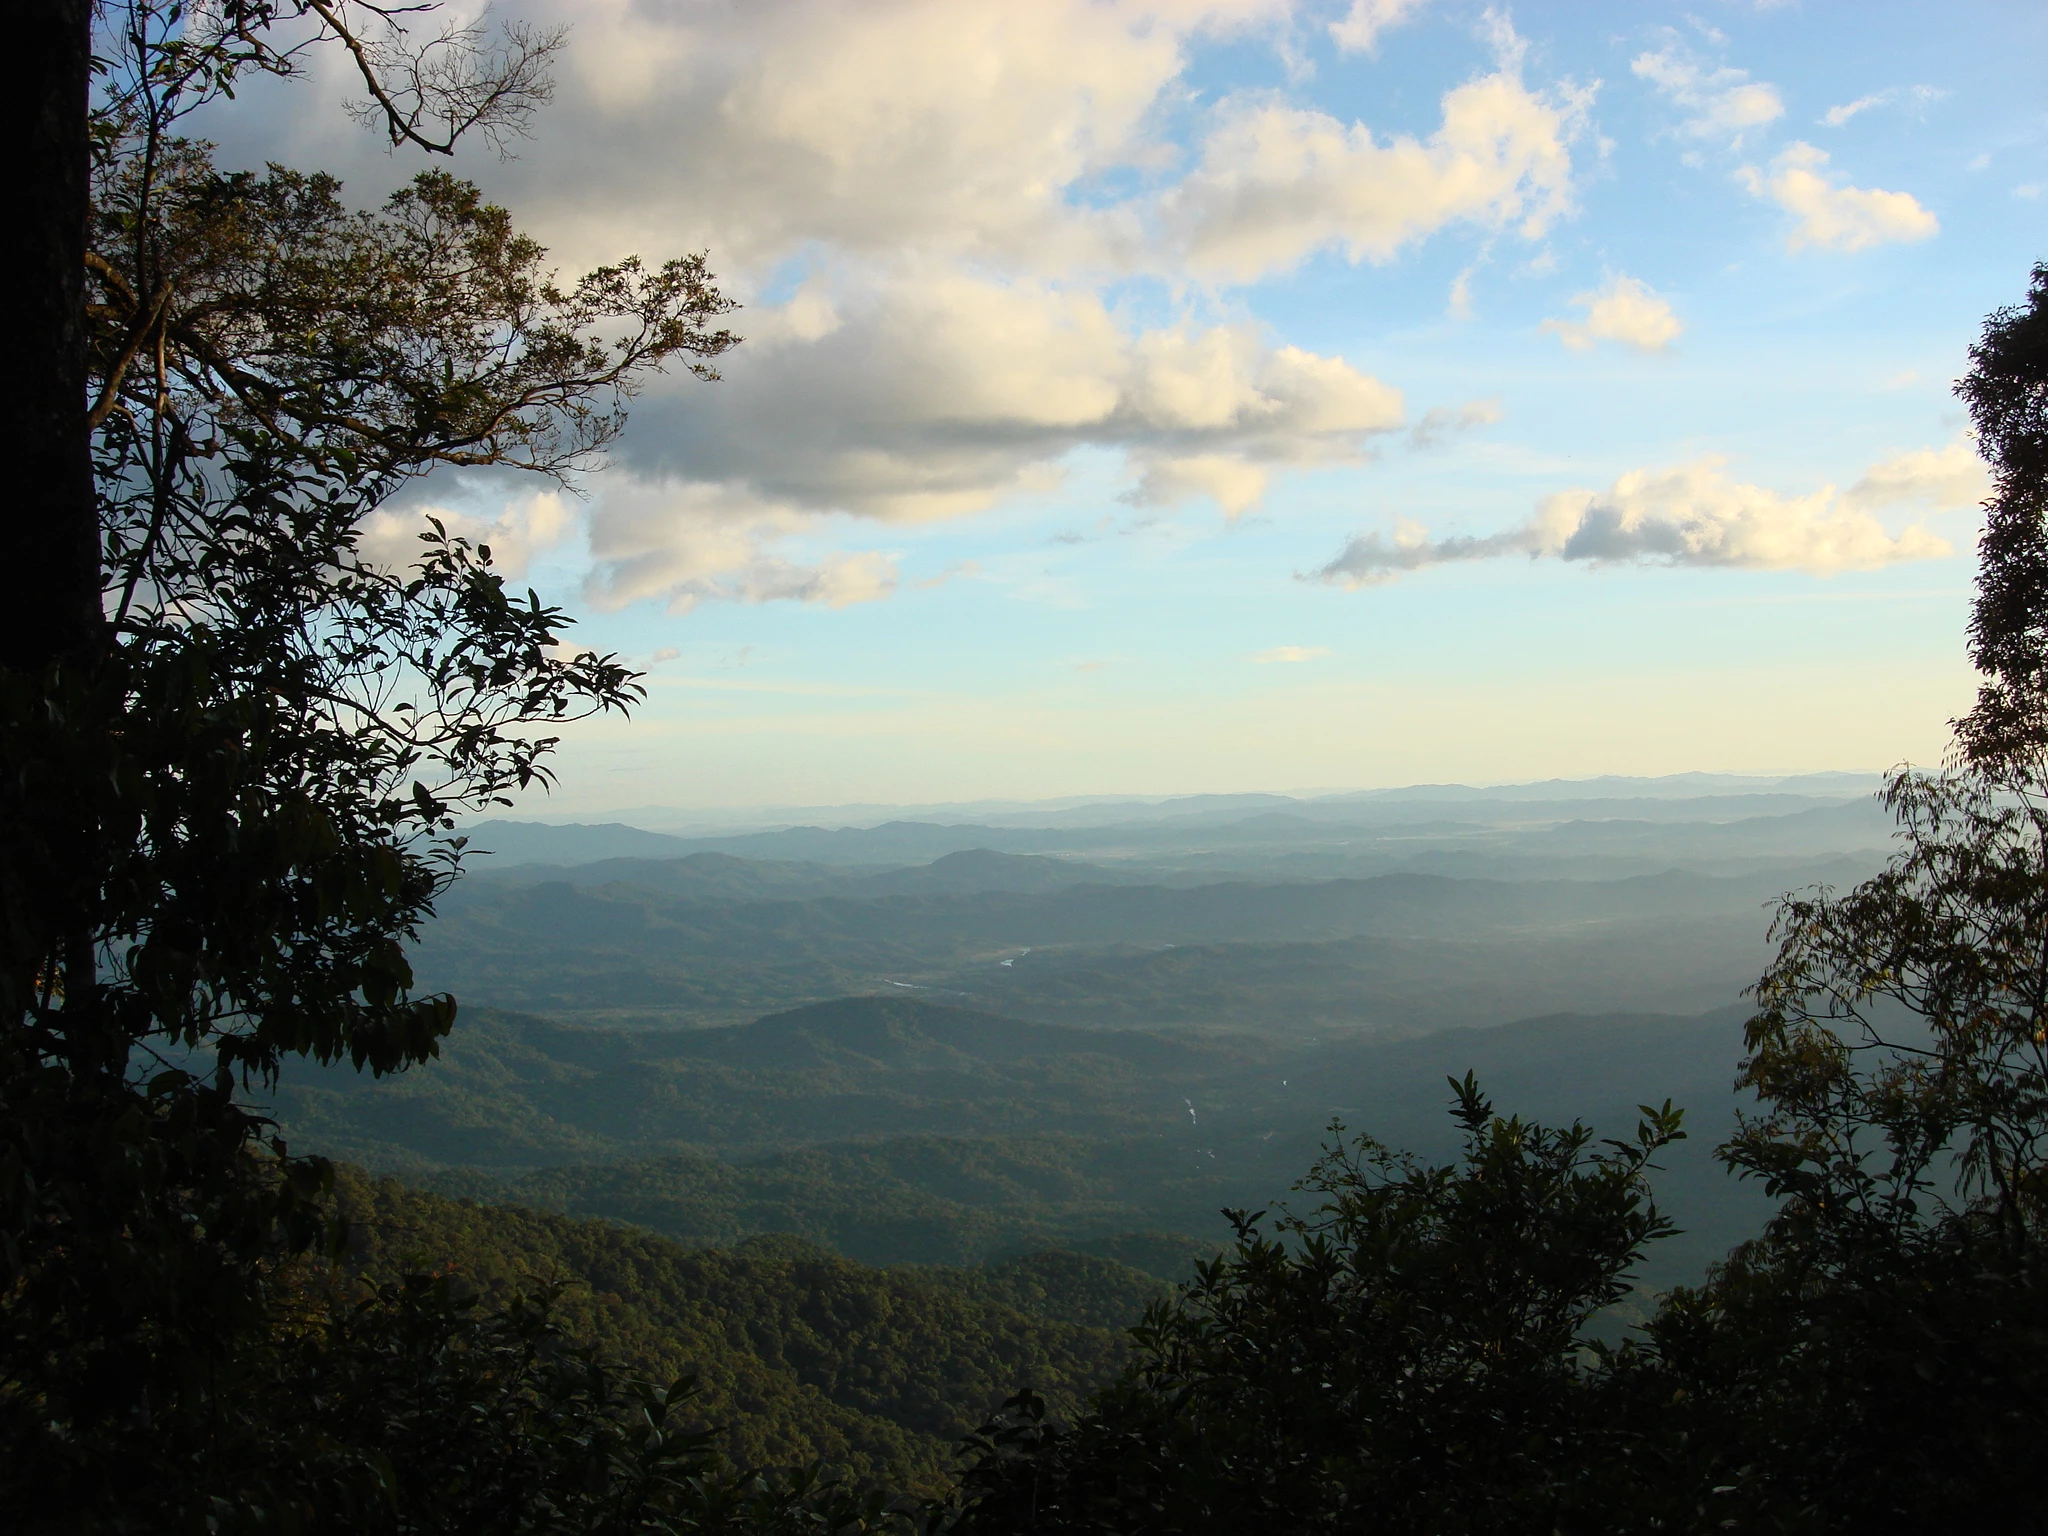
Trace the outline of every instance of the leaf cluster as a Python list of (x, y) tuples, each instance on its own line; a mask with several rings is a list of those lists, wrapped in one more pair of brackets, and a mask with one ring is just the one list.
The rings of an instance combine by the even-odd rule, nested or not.
[(1978, 589), (1970, 624), (1970, 658), (1986, 676), (1972, 711), (1955, 725), (1961, 759), (1982, 773), (2039, 765), (2048, 752), (2048, 262), (2034, 266), (2026, 303), (2001, 308), (1987, 318), (1979, 341), (1971, 350), (1972, 367), (1956, 388), (1970, 414), (1980, 450), (1992, 469), (1994, 488), (1979, 545)]
[(1301, 1187), (1324, 1197), (1315, 1211), (1261, 1226), (1259, 1217), (1238, 1212), (1235, 1250), (1204, 1266), (1176, 1302), (1156, 1306), (1132, 1335), (1138, 1358), (1126, 1376), (1070, 1427), (1048, 1421), (1042, 1399), (1023, 1394), (971, 1444), (980, 1457), (963, 1477), (963, 1531), (1218, 1531), (1257, 1528), (1455, 1532), (1548, 1529), (1588, 1502), (1585, 1464), (1603, 1458), (1612, 1428), (1597, 1411), (1607, 1353), (1589, 1333), (1595, 1315), (1626, 1294), (1628, 1272), (1671, 1226), (1648, 1198), (1647, 1174), (1656, 1151), (1682, 1136), (1677, 1110), (1646, 1108), (1634, 1140), (1597, 1144), (1586, 1127), (1548, 1128), (1497, 1115), (1471, 1078), (1452, 1082), (1466, 1150), (1459, 1164), (1427, 1166), (1370, 1141), (1336, 1142)]

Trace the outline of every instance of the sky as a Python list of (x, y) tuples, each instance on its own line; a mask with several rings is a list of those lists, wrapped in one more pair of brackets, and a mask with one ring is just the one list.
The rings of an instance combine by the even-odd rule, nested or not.
[[(580, 616), (574, 638), (644, 668), (649, 698), (630, 720), (587, 721), (566, 736), (549, 812), (1386, 786), (1708, 770), (1783, 773), (1935, 762), (1975, 685), (1963, 647), (1984, 478), (1951, 388), (1987, 311), (2017, 301), (2048, 246), (2048, 9), (2031, 0), (1485, 4), (1408, 0), (523, 0), (493, 13), (570, 27), (553, 100), (507, 162), (476, 146), (455, 159), (572, 273), (615, 258), (706, 251), (746, 339), (707, 384), (679, 372), (646, 388), (609, 463), (567, 492), (490, 475), (437, 474), (375, 517), (365, 536), (397, 548), (428, 511), (490, 541), (509, 574)], [(423, 165), (348, 124), (341, 60), (327, 53), (308, 80), (247, 90), (203, 123), (228, 161), (331, 169), (368, 205)]]

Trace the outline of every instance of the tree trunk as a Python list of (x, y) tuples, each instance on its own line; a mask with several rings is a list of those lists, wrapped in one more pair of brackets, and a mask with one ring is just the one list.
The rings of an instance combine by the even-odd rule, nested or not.
[(98, 533), (88, 436), (84, 279), (89, 163), (87, 128), (92, 0), (29, 0), (10, 9), (9, 39), (14, 51), (8, 90), (0, 94), (8, 216), (0, 224), (5, 269), (16, 274), (5, 289), (7, 356), (0, 368), (0, 461), (10, 466), (10, 494), (0, 506), (0, 563), (15, 616), (0, 636), (0, 662), (36, 672), (58, 657), (94, 652), (102, 627)]

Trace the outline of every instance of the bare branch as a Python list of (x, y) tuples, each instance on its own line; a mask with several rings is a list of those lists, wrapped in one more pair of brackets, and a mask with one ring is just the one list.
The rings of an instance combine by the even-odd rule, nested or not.
[[(303, 0), (306, 7), (349, 52), (371, 98), (348, 108), (359, 121), (381, 126), (394, 146), (407, 142), (427, 152), (447, 155), (463, 135), (476, 132), (505, 156), (511, 139), (525, 136), (532, 113), (553, 96), (548, 66), (566, 40), (566, 28), (539, 30), (521, 21), (506, 22), (496, 47), (485, 46), (482, 21), (447, 25), (425, 43), (416, 42), (398, 16), (428, 7), (383, 7), (344, 0)], [(382, 30), (374, 37), (352, 20), (351, 11), (367, 13)]]

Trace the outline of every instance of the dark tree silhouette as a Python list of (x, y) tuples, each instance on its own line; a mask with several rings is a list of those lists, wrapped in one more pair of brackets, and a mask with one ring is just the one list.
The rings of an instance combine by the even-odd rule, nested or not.
[(506, 214), (448, 175), (422, 175), (373, 214), (347, 211), (332, 179), (287, 171), (225, 176), (181, 122), (250, 71), (291, 76), (324, 40), (357, 59), (375, 120), (419, 148), (446, 149), (459, 134), (513, 134), (546, 90), (544, 63), (558, 40), (513, 30), (495, 49), (469, 28), (416, 36), (422, 9), (325, 0), (243, 0), (207, 7), (136, 1), (37, 11), (26, 139), (50, 156), (27, 170), (30, 239), (51, 242), (17, 293), (26, 341), (5, 377), (37, 409), (7, 425), (35, 477), (0, 546), (28, 601), (0, 682), (0, 1466), (12, 1509), (69, 1530), (196, 1489), (190, 1433), (239, 1414), (236, 1355), (266, 1330), (280, 1268), (321, 1238), (325, 1164), (292, 1157), (245, 1095), (293, 1054), (390, 1072), (431, 1057), (454, 1018), (453, 999), (415, 996), (402, 946), (460, 865), (452, 815), (544, 778), (555, 725), (638, 696), (618, 660), (562, 645), (566, 615), (506, 586), (485, 549), (431, 527), (416, 557), (384, 565), (357, 547), (363, 516), (438, 465), (505, 468), (561, 478), (602, 453), (640, 379), (676, 358), (701, 371), (735, 339), (716, 324), (728, 308), (699, 256), (647, 268), (632, 260), (563, 283)]
[(1989, 772), (2036, 767), (2048, 752), (2048, 263), (2034, 267), (2027, 303), (1995, 311), (1971, 353), (1972, 368), (1957, 388), (1976, 429), (1979, 448), (1993, 470), (1995, 487), (1979, 549), (1978, 593), (1970, 627), (1972, 660), (1988, 677), (1970, 714), (1957, 723), (1958, 746), (1970, 767)]

